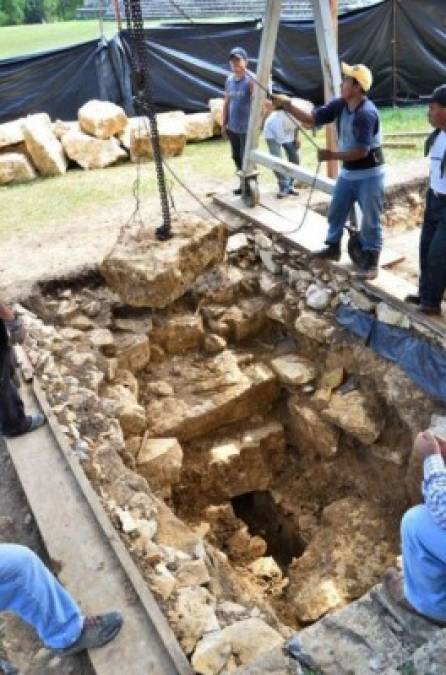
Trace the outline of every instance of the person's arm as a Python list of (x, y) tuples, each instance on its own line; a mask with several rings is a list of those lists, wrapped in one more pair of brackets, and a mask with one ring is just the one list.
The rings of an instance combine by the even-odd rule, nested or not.
[(318, 154), (320, 161), (336, 160), (347, 161), (355, 161), (363, 159), (369, 154), (372, 144), (377, 122), (376, 115), (368, 111), (361, 110), (356, 113), (354, 127), (354, 133), (357, 147), (348, 151), (333, 151), (326, 149), (320, 150)]
[(422, 489), (426, 506), (428, 509), (435, 523), (440, 527), (446, 530), (446, 467), (442, 456), (441, 447), (436, 438), (428, 431), (417, 435), (414, 446), (414, 451), (423, 461), (423, 469), (424, 477)]

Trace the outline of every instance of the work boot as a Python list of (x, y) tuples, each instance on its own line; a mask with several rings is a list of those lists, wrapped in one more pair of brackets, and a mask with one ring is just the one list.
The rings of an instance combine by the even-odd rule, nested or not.
[(335, 261), (339, 261), (341, 257), (341, 248), (340, 243), (336, 244), (328, 244), (321, 249), (313, 253), (312, 256), (314, 258), (323, 259), (327, 259)]
[(282, 189), (280, 189), (277, 194), (277, 198), (279, 199), (286, 198), (289, 194), (288, 190)]
[(19, 670), (16, 668), (11, 664), (5, 660), (4, 659), (0, 659), (0, 675), (19, 675)]
[(81, 634), (74, 644), (67, 648), (59, 650), (54, 650), (54, 652), (61, 656), (71, 656), (86, 650), (102, 647), (114, 639), (121, 629), (123, 621), (122, 615), (118, 612), (112, 612), (106, 614), (95, 616), (90, 616), (85, 618)]
[(236, 196), (241, 196), (242, 194), (242, 187), (241, 184), (238, 188), (234, 188), (233, 190), (233, 194)]
[(430, 306), (420, 304), (418, 308), (418, 311), (426, 315), (431, 316), (441, 316), (441, 309), (440, 307)]
[(404, 298), (404, 302), (416, 305), (420, 305), (421, 303), (421, 299), (419, 294), (409, 294)]
[(379, 262), (380, 252), (367, 250), (368, 251), (363, 251), (363, 261), (360, 269), (355, 272), (355, 276), (360, 279), (371, 280), (375, 279), (378, 275), (379, 271)]

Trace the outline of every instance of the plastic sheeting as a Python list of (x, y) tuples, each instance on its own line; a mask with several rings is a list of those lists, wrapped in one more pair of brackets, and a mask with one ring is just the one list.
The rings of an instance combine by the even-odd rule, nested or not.
[[(395, 93), (398, 100), (414, 99), (430, 93), (434, 87), (446, 82), (446, 0), (385, 0), (380, 4), (344, 15), (339, 20), (339, 44), (340, 58), (348, 62), (364, 62), (370, 66), (374, 74), (374, 84), (370, 96), (379, 103), (390, 103)], [(109, 41), (94, 41), (42, 54), (0, 61), (0, 121), (7, 121), (30, 113), (46, 111), (52, 118), (75, 119), (79, 107), (91, 98), (107, 99), (123, 105), (130, 113), (132, 104), (127, 32), (123, 32)], [(233, 46), (240, 45), (246, 48), (251, 58), (251, 69), (256, 69), (262, 27), (258, 20), (245, 22), (197, 24), (171, 24), (145, 30), (154, 83), (155, 102), (160, 110), (178, 108), (191, 112), (207, 109), (209, 98), (221, 96), (228, 71), (228, 54)], [(323, 96), (322, 75), (313, 22), (281, 22), (273, 68), (274, 83), (278, 89), (320, 103)], [(396, 40), (396, 50), (392, 48), (393, 35)]]
[(378, 354), (396, 364), (423, 390), (436, 399), (446, 402), (446, 352), (425, 339), (413, 335), (410, 331), (392, 326), (379, 321), (373, 316), (362, 311), (341, 305), (336, 314), (336, 319), (339, 324), (354, 334)]

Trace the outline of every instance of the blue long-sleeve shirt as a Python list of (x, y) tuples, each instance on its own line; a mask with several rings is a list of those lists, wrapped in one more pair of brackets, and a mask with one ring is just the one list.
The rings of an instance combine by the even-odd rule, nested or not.
[(424, 477), (422, 488), (425, 503), (435, 523), (441, 528), (446, 529), (446, 467), (442, 455), (438, 454), (433, 454), (425, 458), (423, 465)]

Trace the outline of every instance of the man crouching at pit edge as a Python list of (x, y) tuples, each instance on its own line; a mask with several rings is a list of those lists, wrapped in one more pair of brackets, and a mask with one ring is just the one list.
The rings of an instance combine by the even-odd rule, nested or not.
[(327, 161), (331, 159), (341, 160), (344, 165), (337, 180), (328, 213), (329, 227), (324, 248), (313, 255), (319, 258), (339, 260), (341, 255), (341, 240), (348, 216), (355, 202), (359, 203), (363, 215), (359, 238), (361, 249), (358, 266), (357, 277), (371, 279), (377, 277), (379, 259), (382, 246), (382, 234), (381, 217), (384, 201), (384, 160), (381, 145), (380, 121), (377, 107), (365, 96), (371, 87), (373, 79), (371, 71), (363, 64), (349, 66), (343, 62), (342, 67), (343, 79), (340, 98), (335, 98), (327, 104), (316, 108), (310, 114), (294, 105), (288, 97), (279, 95), (285, 109), (304, 124), (310, 127), (317, 127), (336, 121), (338, 136), (338, 151), (320, 149), (318, 153), (319, 161)]

